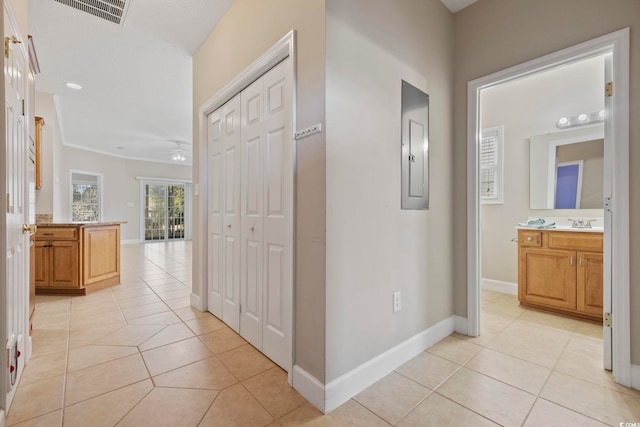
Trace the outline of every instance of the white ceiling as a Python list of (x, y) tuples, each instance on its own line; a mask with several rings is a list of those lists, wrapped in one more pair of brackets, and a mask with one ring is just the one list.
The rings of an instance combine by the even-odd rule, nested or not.
[[(29, 0), (30, 32), (33, 36), (41, 69), (36, 81), (36, 91), (57, 95), (63, 143), (129, 158), (171, 162), (171, 150), (177, 147), (173, 141), (184, 141), (186, 150), (190, 153), (192, 141), (192, 55), (230, 6), (233, 0), (132, 0), (123, 26), (115, 24), (52, 0)], [(65, 82), (74, 82), (83, 86), (83, 90), (77, 91), (65, 87)], [(187, 155), (187, 163), (191, 162), (191, 156)]]
[[(36, 81), (36, 91), (55, 94), (59, 113), (61, 133), (64, 144), (122, 157), (172, 163), (171, 153), (177, 146), (176, 141), (183, 143), (186, 152), (187, 163), (191, 163), (192, 127), (192, 55), (230, 6), (234, 0), (127, 0), (130, 4), (123, 26), (112, 23), (52, 0), (29, 0), (30, 32), (34, 39), (41, 70)], [(454, 13), (477, 0), (441, 0)], [(65, 87), (66, 82), (79, 83), (84, 89), (77, 91)]]

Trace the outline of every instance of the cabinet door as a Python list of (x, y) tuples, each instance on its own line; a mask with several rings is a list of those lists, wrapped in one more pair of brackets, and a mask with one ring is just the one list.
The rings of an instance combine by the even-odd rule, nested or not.
[(50, 286), (54, 287), (79, 288), (79, 261), (78, 241), (52, 241), (48, 249), (50, 252), (50, 265), (51, 269), (50, 274), (51, 278), (50, 282)]
[(45, 241), (36, 241), (35, 244), (34, 254), (35, 274), (35, 285), (38, 287), (50, 286), (50, 271), (49, 242)]
[(570, 251), (535, 249), (520, 249), (520, 263), (522, 267), (519, 273), (519, 297), (520, 301), (546, 305), (552, 307), (576, 310), (576, 252)]
[(592, 253), (578, 252), (577, 302), (577, 307), (578, 311), (599, 316), (603, 315), (603, 255), (598, 253)]
[(82, 266), (83, 276), (83, 286), (87, 286), (120, 275), (120, 225), (114, 226), (92, 227), (84, 228), (82, 232), (83, 236), (83, 262)]

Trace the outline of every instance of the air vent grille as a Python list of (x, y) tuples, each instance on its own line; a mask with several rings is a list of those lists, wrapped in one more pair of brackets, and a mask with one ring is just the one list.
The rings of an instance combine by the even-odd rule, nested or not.
[(124, 0), (55, 0), (58, 2), (111, 22), (118, 24), (122, 24), (130, 1)]

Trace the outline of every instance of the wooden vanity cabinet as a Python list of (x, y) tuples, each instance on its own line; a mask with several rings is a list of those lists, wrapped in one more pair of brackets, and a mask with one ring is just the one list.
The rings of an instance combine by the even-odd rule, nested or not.
[(603, 285), (603, 276), (602, 233), (536, 230), (519, 229), (518, 236), (519, 247), (518, 280), (518, 297), (520, 305), (568, 315), (577, 318), (602, 321)]
[(40, 226), (36, 233), (35, 256), (35, 277), (36, 293), (43, 294), (78, 294), (83, 295), (90, 291), (98, 290), (108, 286), (120, 283), (120, 224), (114, 225), (70, 226), (65, 227), (45, 226)]

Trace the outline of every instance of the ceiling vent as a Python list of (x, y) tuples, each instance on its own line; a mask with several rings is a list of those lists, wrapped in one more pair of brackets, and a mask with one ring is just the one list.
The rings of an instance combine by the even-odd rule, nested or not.
[(55, 0), (58, 2), (90, 14), (103, 19), (120, 25), (123, 24), (131, 0)]

